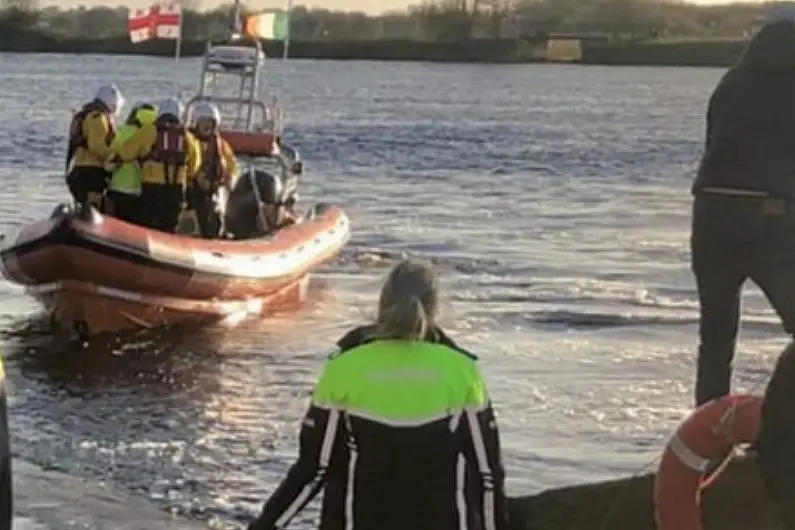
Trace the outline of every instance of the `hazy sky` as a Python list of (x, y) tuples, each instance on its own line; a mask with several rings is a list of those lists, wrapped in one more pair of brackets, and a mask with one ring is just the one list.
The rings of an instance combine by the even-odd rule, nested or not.
[[(374, 13), (395, 9), (402, 9), (410, 5), (421, 1), (400, 0), (293, 0), (296, 5), (301, 4), (331, 9), (358, 10)], [(50, 5), (69, 6), (88, 5), (93, 6), (97, 5), (120, 4), (135, 7), (143, 7), (152, 3), (152, 0), (45, 0), (44, 3)], [(252, 10), (285, 6), (285, 2), (278, 0), (244, 0), (244, 4)], [(201, 5), (208, 7), (225, 2), (217, 0), (201, 0)], [(727, 3), (727, 0), (696, 0), (700, 3)]]

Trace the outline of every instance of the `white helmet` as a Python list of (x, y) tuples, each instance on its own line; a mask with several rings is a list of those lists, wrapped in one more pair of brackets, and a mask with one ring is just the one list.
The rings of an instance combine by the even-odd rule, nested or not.
[(99, 87), (94, 98), (103, 103), (110, 111), (113, 115), (118, 116), (125, 103), (124, 97), (118, 87), (114, 84), (107, 84)]
[(216, 125), (219, 125), (221, 121), (220, 111), (216, 105), (210, 101), (202, 101), (197, 103), (191, 114), (192, 114), (191, 118), (194, 123), (201, 119), (209, 119), (215, 122)]
[(184, 112), (184, 105), (176, 96), (162, 100), (158, 106), (158, 117), (163, 117), (169, 115), (181, 120), (182, 120)]

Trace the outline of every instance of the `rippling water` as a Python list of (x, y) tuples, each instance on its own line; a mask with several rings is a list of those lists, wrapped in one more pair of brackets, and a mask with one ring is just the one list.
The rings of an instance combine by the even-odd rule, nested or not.
[[(308, 161), (303, 200), (323, 199), (342, 203), (354, 222), (354, 239), (342, 258), (318, 275), (312, 304), (298, 312), (233, 329), (190, 331), (80, 349), (55, 343), (24, 320), (37, 310), (15, 285), (0, 283), (0, 321), (6, 330), (13, 398), (15, 449), (21, 457), (79, 475), (107, 478), (173, 509), (230, 522), (250, 517), (293, 459), (298, 423), (325, 349), (350, 326), (369, 318), (385, 267), (405, 253), (432, 259), (442, 271), (448, 301), (445, 321), (455, 339), (481, 354), (501, 422), (511, 494), (637, 472), (654, 458), (666, 435), (690, 406), (697, 313), (696, 297), (688, 267), (689, 186), (702, 141), (704, 105), (721, 70), (539, 66), (461, 66), (295, 61), (283, 68), (274, 62), (272, 83), (288, 85), (289, 136)], [(54, 202), (66, 198), (61, 171), (68, 114), (102, 81), (116, 81), (131, 100), (166, 96), (172, 89), (174, 65), (167, 59), (0, 55), (4, 76), (0, 130), (0, 222), (4, 231), (48, 213)], [(747, 296), (737, 372), (739, 389), (761, 385), (784, 338), (779, 326), (755, 289)], [(198, 76), (198, 60), (185, 60), (178, 67), (182, 92), (190, 93)]]

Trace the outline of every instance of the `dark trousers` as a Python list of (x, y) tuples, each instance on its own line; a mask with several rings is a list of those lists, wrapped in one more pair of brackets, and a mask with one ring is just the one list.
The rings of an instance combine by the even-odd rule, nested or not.
[(89, 192), (102, 194), (105, 190), (110, 176), (108, 172), (101, 168), (97, 167), (74, 167), (67, 176), (66, 181), (70, 192), (74, 200), (79, 204), (85, 203)]
[(700, 305), (699, 345), (696, 382), (696, 405), (729, 394), (733, 360), (740, 317), (740, 296), (743, 283), (749, 278), (760, 287), (779, 316), (787, 333), (795, 336), (795, 202), (778, 199), (739, 197), (701, 194), (694, 199), (691, 241), (692, 269), (695, 275)]
[(217, 238), (220, 234), (222, 221), (216, 210), (215, 203), (213, 196), (213, 191), (204, 191), (195, 186), (190, 189), (190, 199), (189, 201), (191, 208), (195, 209), (199, 224), (202, 237), (207, 238)]
[(139, 221), (142, 226), (170, 233), (174, 233), (181, 208), (183, 197), (182, 189), (176, 186), (149, 184), (143, 183), (140, 197), (141, 213)]
[(139, 196), (119, 192), (112, 190), (108, 190), (106, 194), (106, 200), (107, 213), (117, 218), (133, 224), (139, 224), (142, 211), (141, 204), (141, 200)]

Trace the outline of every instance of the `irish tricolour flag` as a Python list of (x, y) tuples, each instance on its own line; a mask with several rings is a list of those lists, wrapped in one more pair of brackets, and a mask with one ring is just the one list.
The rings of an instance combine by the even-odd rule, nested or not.
[(246, 19), (245, 31), (248, 36), (257, 39), (285, 41), (289, 38), (289, 13), (284, 11), (271, 11), (250, 15)]

